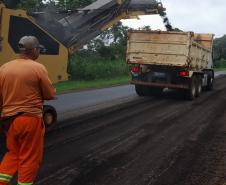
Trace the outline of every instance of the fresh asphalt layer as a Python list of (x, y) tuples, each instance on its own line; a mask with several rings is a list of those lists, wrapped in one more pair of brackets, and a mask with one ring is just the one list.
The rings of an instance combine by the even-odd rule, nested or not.
[(46, 100), (45, 104), (54, 106), (58, 114), (58, 119), (59, 121), (90, 112), (95, 110), (107, 108), (118, 104), (127, 102), (135, 99), (139, 97), (135, 94), (135, 89), (133, 85), (122, 85), (124, 86), (119, 86), (107, 88), (100, 89), (88, 90), (63, 94), (57, 95), (55, 100), (47, 101)]
[[(134, 85), (124, 85), (120, 86), (112, 87), (100, 89), (88, 90), (77, 92), (73, 92), (57, 95), (55, 100), (47, 101), (46, 100), (45, 104), (54, 106), (58, 114), (58, 121), (62, 121), (62, 120), (74, 117), (100, 109), (108, 108), (112, 106), (131, 101), (139, 98), (136, 94), (135, 90)], [(216, 77), (220, 75), (224, 75), (226, 74), (225, 70), (220, 72), (216, 72), (215, 75)]]

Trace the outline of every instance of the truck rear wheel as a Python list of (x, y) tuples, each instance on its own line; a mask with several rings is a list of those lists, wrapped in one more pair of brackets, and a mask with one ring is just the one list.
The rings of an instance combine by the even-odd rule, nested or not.
[(199, 97), (201, 95), (202, 91), (202, 80), (200, 76), (197, 76), (196, 81), (196, 97)]
[(189, 100), (194, 100), (196, 95), (196, 78), (197, 77), (193, 76), (190, 81), (189, 85), (189, 89), (186, 90), (186, 98)]
[(212, 75), (208, 75), (207, 83), (206, 90), (210, 91), (213, 90), (213, 86), (214, 80), (213, 73), (210, 74)]
[(148, 93), (152, 96), (158, 96), (162, 94), (163, 88), (155, 88), (153, 87), (149, 89), (150, 92)]
[(135, 85), (135, 90), (138, 96), (145, 96), (145, 91), (144, 86), (139, 85)]
[(162, 88), (151, 87), (147, 86), (139, 85), (135, 85), (135, 88), (137, 95), (142, 96), (157, 96), (161, 94), (163, 90)]

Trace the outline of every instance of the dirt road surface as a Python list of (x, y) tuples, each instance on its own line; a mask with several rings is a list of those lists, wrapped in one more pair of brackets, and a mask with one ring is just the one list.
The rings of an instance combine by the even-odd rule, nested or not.
[(174, 92), (166, 92), (160, 97), (153, 98), (151, 97), (143, 98), (108, 110), (104, 110), (78, 118), (67, 120), (64, 126), (58, 128), (47, 134), (46, 139), (44, 161), (36, 183), (38, 185), (226, 185), (226, 77), (221, 77), (216, 80), (214, 92), (204, 92), (201, 97), (193, 101), (186, 101), (180, 93)]

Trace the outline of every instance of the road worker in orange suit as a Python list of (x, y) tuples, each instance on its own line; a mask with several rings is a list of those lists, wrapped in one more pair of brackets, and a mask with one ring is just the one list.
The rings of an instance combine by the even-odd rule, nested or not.
[(40, 50), (43, 46), (39, 44), (39, 42), (35, 36), (25, 36), (20, 39), (18, 46), (21, 54), (20, 58), (9, 62), (0, 67), (0, 94), (2, 102), (1, 105), (2, 110), (1, 115), (2, 118), (15, 117), (10, 124), (9, 128), (6, 132), (7, 147), (8, 151), (3, 158), (0, 164), (0, 185), (5, 185), (9, 183), (16, 172), (18, 173), (18, 185), (32, 185), (35, 179), (41, 163), (43, 154), (44, 126), (42, 117), (43, 105), (43, 101), (53, 99), (55, 94), (55, 90), (48, 76), (46, 68), (41, 64), (35, 61), (39, 56)]

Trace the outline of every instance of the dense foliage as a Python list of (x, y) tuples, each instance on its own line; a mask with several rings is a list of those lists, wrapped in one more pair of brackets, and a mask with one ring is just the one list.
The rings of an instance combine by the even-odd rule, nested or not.
[[(20, 0), (20, 3), (18, 6), (20, 8), (22, 8), (29, 11), (35, 11), (40, 10), (44, 7), (46, 7), (50, 5), (52, 6), (53, 4), (57, 9), (62, 10), (74, 10), (78, 8), (80, 8), (86, 6), (95, 1), (96, 0)], [(17, 0), (18, 1), (19, 3), (19, 0)], [(14, 0), (10, 0), (12, 1)]]
[(107, 79), (122, 76), (129, 75), (128, 65), (127, 65), (123, 59), (113, 60), (103, 58), (95, 56), (96, 57), (90, 57), (86, 56), (84, 57), (80, 55), (76, 55), (72, 60), (71, 64), (71, 70), (70, 72), (72, 81), (73, 80), (86, 80)]
[(19, 3), (18, 8), (21, 8), (30, 12), (31, 11), (37, 11), (44, 6), (45, 6), (45, 1), (39, 0), (20, 0), (20, 5)]
[(73, 9), (71, 10), (86, 6), (95, 1), (96, 0), (58, 0), (57, 2), (58, 6), (62, 9)]
[(220, 58), (226, 59), (226, 35), (222, 36), (224, 37), (216, 38), (214, 41), (214, 43), (213, 47), (214, 51), (214, 59), (222, 59)]
[(70, 74), (72, 79), (89, 80), (95, 79), (108, 78), (125, 75), (129, 74), (128, 66), (125, 61), (126, 48), (127, 38), (127, 32), (128, 28), (124, 26), (121, 23), (116, 26), (104, 32), (98, 37), (90, 41), (85, 49), (80, 50), (71, 60), (69, 68)]
[(214, 39), (213, 50), (213, 55), (215, 67), (220, 68), (226, 68), (226, 35), (223, 36), (219, 38)]

